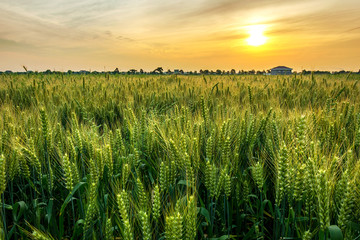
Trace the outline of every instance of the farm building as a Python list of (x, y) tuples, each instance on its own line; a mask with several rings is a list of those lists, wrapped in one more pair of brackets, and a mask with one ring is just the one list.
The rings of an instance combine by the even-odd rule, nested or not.
[(290, 68), (283, 66), (277, 66), (279, 67), (272, 68), (271, 71), (271, 75), (288, 75), (292, 74), (292, 68)]

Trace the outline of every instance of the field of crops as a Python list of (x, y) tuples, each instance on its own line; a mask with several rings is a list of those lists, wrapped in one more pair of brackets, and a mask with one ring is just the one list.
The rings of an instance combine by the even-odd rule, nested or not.
[(355, 75), (227, 76), (100, 75), (36, 74), (21, 75), (3, 74), (0, 78), (0, 186), (1, 202), (0, 239), (184, 239), (311, 239), (352, 240), (360, 238), (360, 75)]

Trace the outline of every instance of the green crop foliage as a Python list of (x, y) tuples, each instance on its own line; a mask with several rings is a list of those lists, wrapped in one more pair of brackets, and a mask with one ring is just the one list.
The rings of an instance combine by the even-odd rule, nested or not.
[(0, 74), (0, 192), (1, 196), (0, 239), (248, 239), (360, 239), (360, 84), (360, 75), (260, 76), (243, 75), (225, 76), (199, 76), (92, 74), (85, 75), (67, 74), (44, 74), (30, 73), (26, 75)]

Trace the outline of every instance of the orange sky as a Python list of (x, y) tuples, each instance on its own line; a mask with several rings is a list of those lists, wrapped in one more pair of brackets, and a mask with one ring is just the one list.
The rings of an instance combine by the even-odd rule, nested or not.
[[(40, 0), (14, 0), (10, 1), (0, 0), (0, 71), (8, 70), (21, 71), (23, 65), (34, 71), (47, 69), (65, 71), (69, 69), (76, 70), (113, 70), (117, 67), (125, 72), (131, 68), (149, 70), (162, 66), (165, 70), (177, 68), (188, 70), (211, 69), (239, 70), (266, 69), (279, 65), (285, 65), (298, 70), (304, 69), (313, 70), (347, 70), (358, 71), (360, 67), (360, 0), (305, 0), (301, 1), (285, 0), (270, 1), (266, 0), (173, 0), (169, 1), (153, 0), (106, 0), (80, 0), (76, 1), (64, 0), (44, 1)], [(249, 46), (245, 40), (249, 37), (248, 28), (253, 25), (263, 25), (267, 43), (257, 47)]]

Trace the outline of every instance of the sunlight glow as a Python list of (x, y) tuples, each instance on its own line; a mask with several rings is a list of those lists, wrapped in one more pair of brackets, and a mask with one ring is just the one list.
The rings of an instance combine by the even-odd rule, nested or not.
[(248, 45), (253, 46), (259, 46), (265, 44), (267, 40), (267, 37), (263, 35), (266, 27), (263, 25), (251, 25), (253, 26), (249, 26), (248, 29), (249, 38), (246, 39)]

